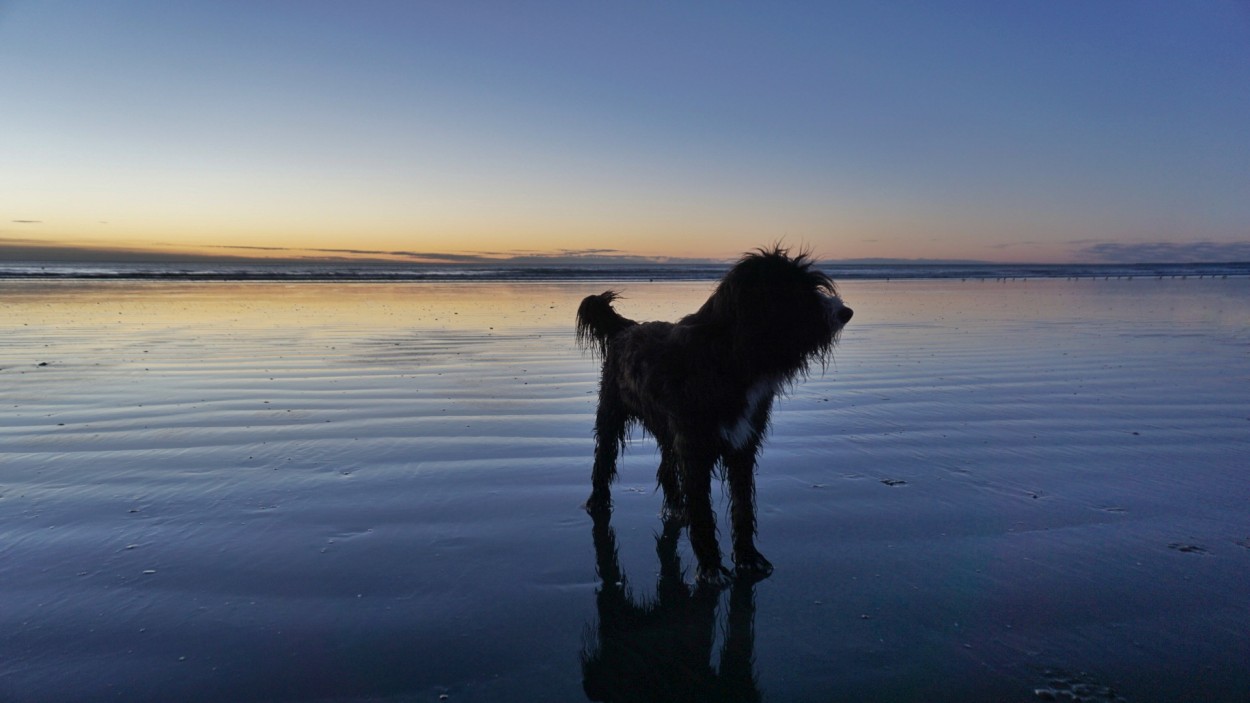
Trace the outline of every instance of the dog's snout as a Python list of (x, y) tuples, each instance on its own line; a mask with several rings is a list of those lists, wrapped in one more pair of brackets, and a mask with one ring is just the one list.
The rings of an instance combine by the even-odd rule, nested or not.
[(844, 325), (849, 322), (853, 315), (853, 310), (848, 307), (843, 307), (836, 313), (836, 317), (840, 323)]

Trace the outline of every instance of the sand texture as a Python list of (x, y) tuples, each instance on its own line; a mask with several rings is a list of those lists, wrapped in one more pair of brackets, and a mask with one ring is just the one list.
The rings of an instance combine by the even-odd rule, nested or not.
[[(758, 475), (759, 547), (777, 568), (770, 579), (711, 593), (693, 590), (689, 542), (661, 528), (653, 442), (637, 436), (623, 459), (611, 524), (595, 525), (579, 506), (588, 494), (597, 365), (572, 344), (577, 300), (607, 284), (37, 282), (0, 283), (0, 701), (438, 701), (717, 700), (816, 701), (1250, 701), (1250, 280), (1124, 280), (847, 282), (841, 292), (856, 312), (830, 368), (800, 384), (780, 403)], [(617, 308), (637, 319), (674, 319), (700, 305), (711, 284), (633, 282)], [(725, 495), (713, 488), (722, 525)]]

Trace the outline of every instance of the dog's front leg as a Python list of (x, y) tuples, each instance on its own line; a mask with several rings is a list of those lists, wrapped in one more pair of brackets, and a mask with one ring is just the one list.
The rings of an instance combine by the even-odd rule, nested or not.
[(754, 578), (764, 578), (771, 574), (774, 566), (753, 546), (756, 529), (754, 476), (758, 443), (752, 444), (725, 457), (725, 466), (729, 487), (732, 537), (733, 541), (733, 559), (737, 575)]
[(685, 495), (689, 522), (688, 530), (692, 548), (698, 561), (697, 581), (706, 584), (724, 584), (730, 573), (721, 564), (720, 552), (716, 536), (715, 518), (711, 503), (711, 477), (715, 461), (714, 455), (694, 455), (682, 453), (680, 464), (682, 489)]

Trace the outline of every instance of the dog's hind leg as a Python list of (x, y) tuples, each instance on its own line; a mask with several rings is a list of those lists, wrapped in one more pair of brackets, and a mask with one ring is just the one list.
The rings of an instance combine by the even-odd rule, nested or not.
[(671, 521), (683, 525), (687, 523), (688, 516), (682, 490), (678, 466), (672, 452), (664, 440), (657, 438), (660, 445), (661, 461), (657, 470), (657, 481), (663, 492), (664, 502), (661, 512), (661, 517), (666, 523)]
[(617, 458), (624, 444), (628, 420), (628, 416), (614, 384), (609, 383), (605, 373), (605, 378), (601, 388), (595, 426), (595, 450), (592, 474), (592, 492), (584, 506), (587, 511), (592, 513), (609, 511), (611, 507), (610, 484), (615, 480)]
[(754, 475), (759, 442), (751, 442), (744, 448), (731, 452), (724, 460), (729, 489), (733, 553), (736, 575), (757, 578), (767, 577), (773, 570), (772, 564), (753, 546), (756, 529)]

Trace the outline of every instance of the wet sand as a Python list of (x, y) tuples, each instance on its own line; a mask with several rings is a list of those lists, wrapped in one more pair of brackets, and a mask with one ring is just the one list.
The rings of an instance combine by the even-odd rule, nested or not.
[[(597, 365), (572, 344), (576, 301), (604, 284), (0, 282), (0, 701), (437, 701), (646, 700), (648, 690), (668, 691), (674, 700), (862, 701), (1025, 701), (1079, 695), (1094, 701), (1250, 700), (1250, 477), (1250, 280), (1139, 280), (855, 282), (840, 287), (856, 314), (828, 371), (801, 384), (780, 404), (758, 476), (759, 547), (777, 568), (768, 580), (711, 593), (689, 588), (694, 565), (686, 539), (663, 531), (654, 484), (655, 444), (639, 436), (624, 457), (611, 524), (595, 525), (579, 506), (588, 493)], [(628, 283), (619, 309), (637, 319), (672, 319), (698, 307), (710, 283)]]

